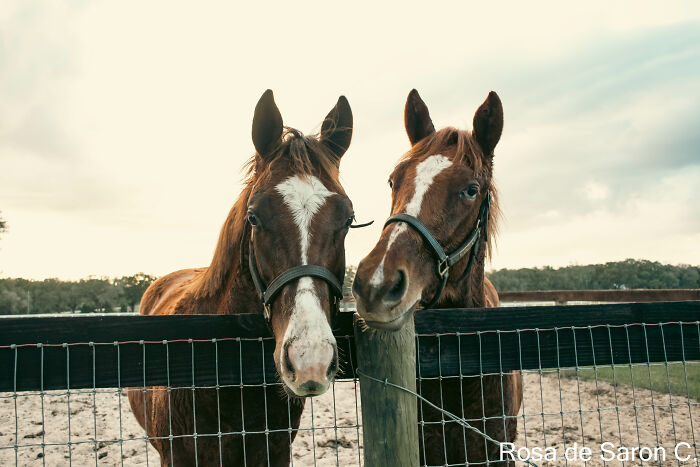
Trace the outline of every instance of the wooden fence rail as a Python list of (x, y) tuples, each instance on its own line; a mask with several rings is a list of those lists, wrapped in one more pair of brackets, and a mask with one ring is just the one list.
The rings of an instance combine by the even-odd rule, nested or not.
[[(262, 317), (257, 315), (219, 316), (88, 316), (47, 318), (17, 317), (0, 319), (0, 391), (11, 391), (164, 385), (189, 387), (222, 384), (257, 384), (278, 382), (272, 356), (275, 344)], [(446, 376), (524, 369), (615, 363), (700, 360), (700, 301), (563, 306), (531, 306), (491, 309), (424, 310), (415, 315), (419, 372), (421, 377)], [(335, 329), (340, 354), (345, 362), (338, 378), (354, 378), (357, 365), (352, 313), (341, 313)]]
[(534, 291), (507, 291), (499, 292), (500, 302), (546, 302), (550, 301), (561, 304), (572, 301), (605, 302), (648, 302), (671, 301), (685, 301), (700, 300), (700, 289), (616, 289), (612, 290), (556, 290)]

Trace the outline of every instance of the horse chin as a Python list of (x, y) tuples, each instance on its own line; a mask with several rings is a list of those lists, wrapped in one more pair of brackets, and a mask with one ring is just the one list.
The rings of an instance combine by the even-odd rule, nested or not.
[(303, 406), (305, 398), (297, 395), (283, 382), (279, 386), (279, 393), (280, 397), (288, 399), (291, 404)]
[(365, 319), (365, 323), (371, 328), (384, 331), (395, 331), (401, 329), (405, 323), (412, 312), (412, 310), (409, 310), (398, 317), (392, 320), (388, 321), (366, 320)]
[(333, 380), (328, 380), (325, 384), (314, 382), (309, 382), (299, 385), (287, 382), (283, 376), (282, 381), (282, 386), (289, 399), (294, 400), (301, 400), (307, 397), (314, 397), (319, 396), (327, 392)]
[(393, 318), (386, 320), (369, 319), (365, 318), (365, 324), (371, 328), (384, 331), (395, 331), (401, 329), (413, 314), (414, 313), (417, 302), (416, 302), (407, 309)]

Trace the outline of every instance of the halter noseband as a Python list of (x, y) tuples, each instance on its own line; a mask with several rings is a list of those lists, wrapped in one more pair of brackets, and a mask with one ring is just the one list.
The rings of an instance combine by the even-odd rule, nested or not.
[(342, 285), (336, 276), (327, 269), (321, 266), (315, 265), (301, 265), (290, 268), (283, 272), (273, 279), (266, 288), (262, 278), (259, 273), (256, 262), (252, 238), (249, 242), (249, 268), (253, 281), (263, 305), (265, 318), (269, 326), (271, 322), (270, 305), (280, 291), (288, 284), (302, 277), (312, 277), (320, 279), (326, 282), (329, 286), (332, 297), (331, 318), (332, 320), (339, 308), (339, 304), (342, 297)]
[(437, 258), (437, 270), (441, 280), (440, 286), (433, 299), (423, 308), (431, 308), (440, 298), (446, 286), (450, 268), (469, 252), (469, 258), (467, 268), (461, 277), (467, 276), (471, 269), (475, 257), (478, 252), (482, 227), (484, 231), (484, 240), (487, 240), (489, 215), (491, 200), (490, 190), (481, 204), (478, 217), (475, 225), (465, 241), (451, 253), (447, 254), (439, 243), (424, 224), (415, 217), (405, 213), (398, 213), (389, 217), (383, 227), (396, 222), (404, 222), (414, 229), (427, 243), (431, 251)]

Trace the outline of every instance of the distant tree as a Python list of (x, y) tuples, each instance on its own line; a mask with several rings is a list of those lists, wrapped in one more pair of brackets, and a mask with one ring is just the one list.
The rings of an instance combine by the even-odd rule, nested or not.
[(115, 285), (119, 287), (120, 289), (122, 301), (131, 311), (135, 311), (136, 304), (139, 304), (142, 296), (151, 283), (155, 281), (156, 277), (143, 273), (138, 273), (131, 276), (124, 276), (115, 280)]
[(518, 270), (502, 269), (487, 274), (498, 290), (503, 291), (547, 290), (558, 289), (562, 290), (642, 288), (700, 288), (700, 267), (687, 265), (667, 265), (646, 260), (627, 259), (623, 261), (600, 264), (569, 266), (555, 269), (551, 267), (516, 269)]
[(82, 312), (111, 312), (119, 303), (119, 296), (117, 290), (108, 278), (101, 278), (90, 277), (90, 278), (81, 280), (79, 283), (81, 287), (84, 298), (83, 303), (80, 308)]
[(19, 314), (23, 312), (22, 307), (24, 302), (23, 298), (19, 293), (12, 280), (6, 279), (2, 279), (0, 282), (0, 314), (5, 314), (9, 315), (14, 314)]
[(29, 297), (31, 301), (31, 311), (38, 313), (58, 313), (67, 311), (66, 298), (66, 282), (59, 281), (58, 279), (48, 279), (41, 281), (30, 281), (27, 288)]
[(31, 281), (23, 279), (0, 279), (0, 314), (25, 314), (29, 310), (30, 298), (31, 292), (29, 288)]
[(66, 282), (66, 301), (67, 311), (74, 312), (80, 309), (83, 304), (84, 299), (81, 292), (80, 284), (76, 282)]
[(132, 310), (139, 301), (143, 292), (155, 278), (146, 274), (140, 273), (133, 276), (124, 277), (116, 280), (92, 277), (78, 281), (61, 281), (57, 279), (48, 279), (41, 281), (37, 281), (22, 279), (0, 279), (0, 315), (35, 313), (58, 313), (79, 311), (84, 313), (101, 312), (110, 312), (119, 306), (124, 311), (130, 306)]

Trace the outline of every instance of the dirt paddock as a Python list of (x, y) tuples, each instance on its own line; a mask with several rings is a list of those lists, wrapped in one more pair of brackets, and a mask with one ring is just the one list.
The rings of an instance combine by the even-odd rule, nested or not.
[[(693, 446), (700, 422), (698, 401), (684, 396), (672, 396), (642, 388), (560, 377), (555, 373), (542, 375), (531, 373), (525, 375), (524, 385), (525, 391), (524, 406), (519, 415), (519, 436), (515, 447), (553, 446), (558, 452), (557, 465), (564, 465), (564, 450), (575, 442), (579, 448), (585, 445), (592, 449), (594, 457), (587, 465), (603, 465), (600, 455), (600, 443), (613, 442), (615, 453), (618, 446), (664, 446), (668, 457), (648, 465), (697, 465), (693, 448), (679, 450), (682, 454), (691, 456), (688, 462), (678, 462), (673, 455), (674, 446), (683, 441)], [(144, 433), (133, 417), (124, 393), (116, 390), (72, 391), (68, 398), (65, 391), (49, 391), (41, 395), (37, 393), (0, 393), (0, 466), (18, 465), (101, 465), (160, 466), (158, 454), (144, 439)], [(358, 382), (340, 381), (335, 383), (334, 390), (307, 403), (299, 434), (293, 445), (293, 465), (332, 465), (360, 465), (362, 440)], [(606, 465), (622, 465), (618, 460)], [(641, 465), (638, 459), (629, 465)], [(577, 461), (567, 464), (584, 465)]]

